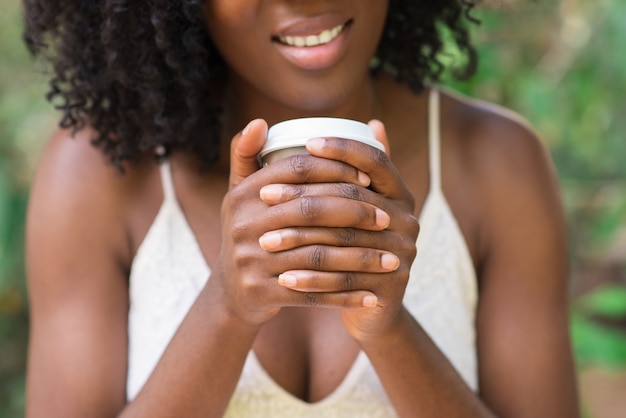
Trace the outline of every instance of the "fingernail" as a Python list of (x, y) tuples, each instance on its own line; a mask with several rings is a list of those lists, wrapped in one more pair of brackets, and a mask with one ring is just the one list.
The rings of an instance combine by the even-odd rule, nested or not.
[(308, 150), (320, 151), (323, 148), (326, 141), (324, 138), (312, 138), (307, 141), (306, 146)]
[(388, 214), (380, 209), (376, 208), (376, 225), (384, 229), (388, 227), (390, 223), (390, 218)]
[(262, 249), (267, 250), (271, 250), (277, 248), (281, 244), (282, 238), (280, 234), (276, 232), (269, 232), (262, 235), (259, 239), (259, 243)]
[(365, 187), (368, 187), (371, 183), (371, 178), (365, 173), (359, 170), (358, 173), (358, 180), (361, 185)]
[(248, 133), (254, 121), (250, 121), (242, 131), (241, 134), (242, 136), (246, 136)]
[(295, 276), (285, 273), (278, 275), (278, 283), (283, 286), (286, 287), (292, 287), (296, 286), (297, 282), (297, 280)]
[(362, 304), (363, 307), (376, 307), (377, 305), (377, 297), (374, 295), (367, 295), (363, 297)]
[(397, 256), (396, 256), (392, 254), (383, 254), (381, 257), (381, 266), (385, 269), (391, 271), (395, 271), (399, 266), (400, 262)]
[(283, 193), (283, 188), (279, 185), (272, 184), (264, 186), (260, 190), (260, 197), (263, 201), (267, 202), (278, 201), (282, 197)]

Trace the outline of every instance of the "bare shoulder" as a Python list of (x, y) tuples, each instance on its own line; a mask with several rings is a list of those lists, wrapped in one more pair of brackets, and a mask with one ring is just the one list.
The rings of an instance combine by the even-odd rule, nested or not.
[[(131, 250), (123, 245), (128, 245), (129, 217), (135, 197), (146, 177), (146, 169), (140, 164), (127, 167), (124, 173), (110, 163), (102, 152), (93, 146), (90, 141), (94, 132), (86, 128), (74, 134), (68, 130), (59, 130), (53, 134), (44, 146), (39, 165), (32, 183), (28, 219), (28, 235), (42, 241), (47, 236), (65, 235), (69, 244), (71, 236), (77, 235), (77, 243), (86, 237), (78, 238), (82, 234), (96, 235), (101, 249), (114, 252), (113, 256), (121, 262), (127, 261)], [(75, 251), (85, 251), (88, 247), (79, 247)], [(85, 243), (95, 241), (93, 237)]]
[(465, 97), (458, 94), (445, 91), (442, 98), (444, 129), (456, 152), (460, 153), (465, 163), (465, 169), (470, 171), (473, 179), (480, 185), (489, 186), (484, 189), (484, 193), (509, 193), (511, 186), (521, 186), (540, 190), (557, 187), (556, 178), (548, 148), (542, 139), (524, 118), (512, 111), (491, 103)]
[(466, 185), (471, 191), (479, 244), (483, 259), (495, 246), (502, 246), (506, 240), (515, 240), (523, 245), (530, 244), (528, 234), (532, 233), (551, 241), (562, 241), (564, 221), (558, 182), (548, 148), (541, 138), (525, 119), (512, 111), (499, 106), (443, 90), (441, 106), (442, 110), (442, 130), (444, 138), (451, 144), (448, 148), (457, 168), (453, 175), (458, 182)]
[(68, 416), (70, 410), (97, 410), (113, 415), (124, 406), (127, 347), (128, 272), (132, 257), (130, 233), (132, 213), (147, 177), (141, 164), (128, 168), (124, 175), (109, 163), (103, 153), (91, 145), (92, 131), (83, 130), (74, 135), (65, 129), (54, 134), (46, 144), (31, 189), (26, 232), (26, 260), (32, 328), (29, 350), (28, 382), (29, 416)]
[(543, 141), (529, 123), (520, 115), (510, 110), (495, 104), (463, 96), (459, 94), (444, 90), (442, 96), (443, 117), (456, 142), (468, 159), (477, 163), (477, 169), (493, 174), (493, 170), (503, 175), (525, 168), (534, 168), (535, 173), (538, 165), (551, 165), (547, 149)]
[[(466, 200), (475, 210), (477, 252), (479, 261), (477, 269), (480, 295), (476, 318), (479, 373), (482, 399), (495, 411), (503, 415), (524, 411), (533, 416), (578, 416), (575, 377), (568, 331), (568, 309), (567, 304), (568, 272), (566, 230), (558, 183), (547, 147), (525, 120), (511, 111), (493, 105), (446, 92), (442, 102), (445, 139), (453, 144), (447, 148), (457, 153), (464, 177), (458, 181), (470, 187), (472, 192)], [(545, 378), (538, 384), (536, 377), (538, 369)], [(507, 379), (508, 385), (500, 384)], [(529, 346), (529, 335), (533, 342)]]

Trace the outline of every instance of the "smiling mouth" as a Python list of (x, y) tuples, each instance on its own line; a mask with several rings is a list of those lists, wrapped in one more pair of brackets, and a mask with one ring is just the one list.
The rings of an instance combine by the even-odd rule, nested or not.
[(304, 36), (275, 36), (273, 40), (286, 46), (299, 47), (314, 47), (327, 44), (337, 38), (346, 28), (349, 25), (350, 21), (339, 25), (331, 29), (328, 29), (316, 34)]

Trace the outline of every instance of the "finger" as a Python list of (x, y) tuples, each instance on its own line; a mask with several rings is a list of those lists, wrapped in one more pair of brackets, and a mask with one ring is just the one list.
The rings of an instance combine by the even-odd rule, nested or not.
[(307, 142), (306, 147), (310, 154), (320, 157), (344, 162), (367, 174), (371, 179), (370, 188), (387, 197), (399, 200), (412, 200), (401, 179), (400, 174), (384, 152), (374, 147), (355, 141), (339, 138), (313, 138)]
[(285, 227), (307, 226), (344, 227), (351, 227), (377, 231), (383, 230), (389, 226), (391, 218), (386, 212), (369, 203), (332, 196), (305, 196), (300, 198), (269, 207), (266, 214), (268, 220), (273, 226), (280, 222)]
[(380, 280), (392, 280), (378, 274), (373, 274), (349, 272), (324, 272), (308, 270), (291, 270), (279, 275), (277, 281), (282, 286), (300, 292), (346, 292), (358, 290), (367, 290), (372, 289), (376, 285), (380, 286)]
[(384, 145), (385, 149), (385, 153), (390, 157), (391, 153), (389, 142), (384, 125), (379, 119), (373, 119), (368, 122), (368, 126), (373, 130), (376, 138), (380, 142)]
[[(342, 182), (360, 185), (364, 187), (368, 187), (371, 181), (368, 175), (356, 169), (352, 166), (341, 162), (323, 158), (317, 158), (307, 154), (297, 154), (274, 162), (263, 169), (265, 179), (266, 183), (287, 183), (291, 184), (312, 183), (321, 183)], [(272, 179), (281, 179), (279, 181)]]
[(378, 306), (378, 299), (375, 294), (363, 290), (348, 292), (336, 292), (332, 293), (314, 292), (299, 292), (288, 289), (284, 289), (290, 291), (290, 302), (287, 306), (310, 307), (343, 308), (343, 309), (364, 308), (372, 308)]
[[(287, 228), (266, 232), (259, 239), (259, 243), (262, 249), (269, 252), (274, 252), (283, 251), (305, 246), (316, 244), (339, 247), (354, 247), (377, 248), (382, 239), (380, 234), (390, 234), (388, 231), (370, 231), (354, 228), (344, 228), (338, 227), (334, 228), (320, 227), (302, 227), (298, 228)], [(392, 235), (388, 238), (383, 238), (382, 240), (391, 239)]]
[(337, 247), (321, 245), (310, 245), (286, 251), (274, 253), (276, 267), (281, 268), (277, 274), (290, 270), (342, 271), (343, 272), (386, 273), (400, 269), (400, 260), (396, 255), (388, 251), (362, 247)]
[(267, 123), (261, 119), (255, 119), (248, 124), (242, 131), (233, 138), (230, 149), (230, 176), (229, 189), (237, 185), (244, 179), (259, 169), (257, 155), (262, 148), (266, 140), (267, 132)]
[(367, 290), (355, 290), (347, 292), (300, 292), (280, 285), (278, 286), (269, 286), (265, 291), (265, 296), (268, 300), (271, 306), (281, 307), (286, 306), (316, 307), (321, 308), (353, 308), (376, 307), (378, 304), (378, 299), (375, 294)]
[(408, 214), (396, 205), (389, 204), (389, 200), (380, 194), (368, 189), (354, 184), (344, 183), (315, 183), (313, 184), (271, 184), (264, 186), (260, 189), (260, 197), (267, 205), (274, 205), (305, 197), (315, 196), (338, 197), (365, 202), (383, 210), (391, 217), (391, 224), (385, 229), (392, 229), (400, 231), (415, 231), (417, 226), (417, 220), (412, 214)]
[(349, 183), (315, 183), (313, 184), (271, 184), (264, 186), (260, 189), (260, 197), (266, 204), (273, 205), (290, 201), (305, 196), (332, 196), (345, 198), (360, 201), (366, 201), (375, 205), (373, 202), (382, 202), (381, 196), (365, 188), (355, 184)]

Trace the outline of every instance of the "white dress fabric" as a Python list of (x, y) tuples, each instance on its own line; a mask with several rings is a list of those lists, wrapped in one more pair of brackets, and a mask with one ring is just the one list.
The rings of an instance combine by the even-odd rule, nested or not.
[[(468, 249), (455, 218), (441, 190), (439, 120), (439, 92), (432, 88), (429, 99), (429, 148), (430, 190), (419, 218), (421, 229), (416, 245), (418, 249), (404, 298), (404, 304), (454, 366), (471, 389), (478, 391), (475, 328), (477, 297), (476, 276)], [(149, 377), (169, 342), (209, 277), (210, 271), (191, 229), (177, 201), (168, 162), (164, 161), (160, 167), (165, 199), (136, 255), (130, 274), (129, 348), (128, 355), (127, 399), (132, 401)], [(225, 414), (226, 418), (243, 417), (359, 417), (368, 418), (397, 416), (367, 356), (361, 351), (344, 380), (327, 398), (315, 403), (307, 403), (288, 393), (268, 375), (251, 349), (248, 355), (238, 384)]]

